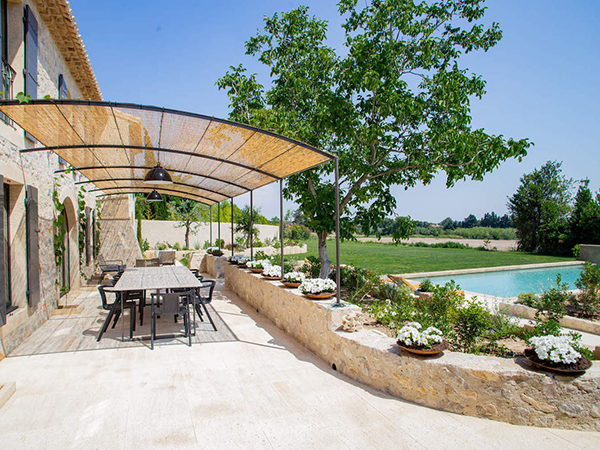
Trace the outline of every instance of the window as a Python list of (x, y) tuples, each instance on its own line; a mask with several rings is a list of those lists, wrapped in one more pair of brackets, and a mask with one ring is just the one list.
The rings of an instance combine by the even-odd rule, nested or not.
[[(12, 88), (15, 75), (15, 72), (7, 62), (8, 48), (8, 41), (7, 36), (8, 34), (7, 12), (7, 0), (0, 0), (0, 46), (1, 82), (0, 90), (3, 94), (0, 95), (0, 99), (12, 99)], [(1, 113), (0, 114), (0, 120), (4, 121), (7, 125), (12, 125), (12, 121), (8, 117)]]
[(25, 94), (29, 95), (33, 99), (37, 98), (37, 89), (38, 85), (37, 81), (38, 43), (38, 25), (37, 21), (28, 5), (25, 8), (24, 20), (25, 52), (25, 62), (24, 66), (25, 84)]

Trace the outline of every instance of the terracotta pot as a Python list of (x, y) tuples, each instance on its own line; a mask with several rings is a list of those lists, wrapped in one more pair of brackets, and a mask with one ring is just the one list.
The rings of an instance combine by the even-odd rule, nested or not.
[(250, 268), (249, 266), (249, 270), (254, 273), (262, 273), (264, 269), (260, 268)]
[(268, 280), (280, 280), (281, 278), (282, 277), (267, 276), (263, 274), (262, 275), (263, 277)]
[(324, 292), (317, 294), (312, 294), (308, 293), (303, 295), (307, 297), (307, 298), (314, 299), (327, 299), (332, 297), (336, 295), (336, 291), (332, 292)]
[(408, 347), (399, 341), (396, 343), (404, 350), (411, 353), (420, 355), (425, 356), (431, 356), (436, 355), (444, 351), (448, 347), (446, 342), (443, 341), (442, 343), (432, 345), (432, 348), (421, 349)]
[(299, 283), (292, 282), (282, 281), (282, 284), (286, 286), (286, 287), (293, 288), (297, 288), (302, 284), (298, 282)]

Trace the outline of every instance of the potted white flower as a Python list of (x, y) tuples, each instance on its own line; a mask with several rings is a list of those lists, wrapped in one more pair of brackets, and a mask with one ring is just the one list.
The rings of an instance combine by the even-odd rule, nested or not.
[(329, 298), (336, 294), (336, 290), (337, 286), (333, 280), (329, 279), (315, 278), (317, 279), (306, 279), (301, 283), (299, 287), (300, 291), (307, 297), (313, 299), (324, 299)]
[(265, 268), (271, 265), (269, 261), (267, 260), (260, 260), (256, 261), (248, 261), (246, 264), (248, 269), (255, 273), (262, 273)]
[(305, 275), (303, 273), (295, 271), (285, 273), (282, 282), (286, 287), (296, 288), (300, 286), (305, 279)]
[(265, 267), (262, 273), (263, 277), (264, 277), (270, 280), (276, 280), (281, 279), (281, 266), (277, 265), (272, 265)]
[(532, 347), (524, 350), (525, 357), (536, 366), (555, 372), (571, 374), (579, 374), (585, 372), (591, 365), (591, 361), (581, 355), (578, 340), (581, 338), (575, 338), (570, 335), (555, 336), (547, 335), (548, 336), (533, 337), (528, 340)]
[(422, 324), (415, 322), (410, 322), (401, 328), (397, 337), (397, 342), (399, 346), (408, 352), (423, 355), (434, 355), (440, 353), (448, 347), (443, 340), (442, 331), (434, 327), (429, 327), (421, 332)]

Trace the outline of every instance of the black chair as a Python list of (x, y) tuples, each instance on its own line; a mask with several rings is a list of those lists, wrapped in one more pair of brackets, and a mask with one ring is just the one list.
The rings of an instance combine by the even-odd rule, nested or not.
[(201, 321), (203, 321), (202, 308), (204, 310), (214, 330), (217, 331), (217, 328), (206, 306), (212, 302), (212, 297), (216, 282), (213, 280), (205, 280), (201, 282), (201, 287), (196, 290), (194, 294), (193, 299), (194, 307)]
[[(184, 336), (188, 338), (190, 347), (192, 344), (190, 326), (189, 305), (191, 297), (193, 297), (193, 291), (189, 291), (178, 293), (152, 293), (151, 330), (151, 347), (153, 350), (154, 341), (156, 338), (156, 318), (159, 316), (167, 316), (172, 315), (176, 323), (179, 315), (183, 316), (184, 322)], [(155, 306), (158, 302), (162, 303), (160, 307)]]
[(105, 260), (103, 255), (98, 255), (97, 259), (100, 267), (101, 271), (100, 281), (102, 281), (104, 277), (107, 273), (114, 272), (122, 272), (126, 269), (126, 265), (124, 264), (122, 260)]
[[(109, 326), (111, 319), (114, 319), (113, 322), (112, 328), (114, 328), (122, 312), (121, 307), (121, 292), (113, 290), (108, 286), (98, 286), (98, 290), (100, 294), (102, 302), (102, 309), (110, 311), (98, 335), (97, 340), (99, 342)], [(130, 309), (130, 338), (133, 338), (133, 331), (135, 331), (135, 324), (136, 320), (135, 316), (136, 312), (136, 303), (131, 301), (126, 301), (123, 298), (123, 309)], [(107, 293), (115, 294), (115, 299), (112, 304), (107, 302)]]

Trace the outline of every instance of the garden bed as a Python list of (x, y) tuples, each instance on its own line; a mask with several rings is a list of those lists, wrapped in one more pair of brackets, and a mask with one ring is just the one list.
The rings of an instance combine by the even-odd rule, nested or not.
[(226, 286), (289, 334), (305, 345), (333, 367), (352, 378), (398, 397), (437, 409), (517, 424), (599, 431), (600, 404), (600, 365), (595, 362), (585, 375), (576, 378), (550, 374), (535, 370), (526, 358), (507, 359), (446, 351), (432, 359), (403, 353), (393, 338), (370, 329), (349, 333), (339, 330), (343, 317), (358, 309), (354, 304), (341, 308), (332, 308), (332, 300), (316, 301), (308, 300), (293, 289), (282, 289), (279, 282), (272, 282), (235, 266), (225, 265)]

